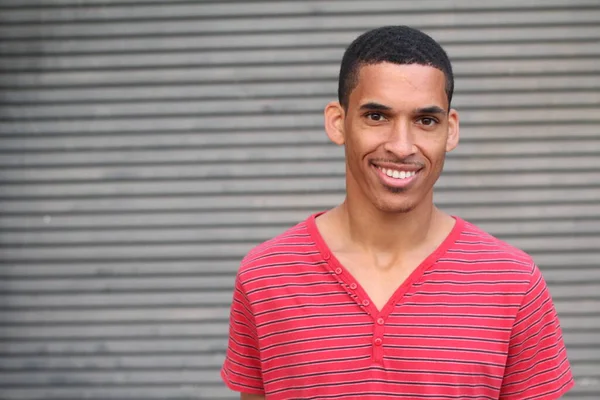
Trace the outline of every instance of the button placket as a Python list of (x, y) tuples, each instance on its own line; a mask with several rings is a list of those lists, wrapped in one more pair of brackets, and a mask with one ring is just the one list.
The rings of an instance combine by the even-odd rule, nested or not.
[(382, 317), (379, 317), (374, 320), (373, 341), (373, 362), (381, 365), (383, 362), (383, 354), (384, 332), (386, 319)]

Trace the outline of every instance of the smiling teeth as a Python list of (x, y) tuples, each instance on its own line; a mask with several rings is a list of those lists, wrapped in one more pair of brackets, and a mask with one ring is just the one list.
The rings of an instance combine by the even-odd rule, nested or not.
[(390, 177), (397, 179), (405, 179), (413, 176), (417, 173), (414, 171), (401, 171), (383, 168), (379, 168), (383, 173)]

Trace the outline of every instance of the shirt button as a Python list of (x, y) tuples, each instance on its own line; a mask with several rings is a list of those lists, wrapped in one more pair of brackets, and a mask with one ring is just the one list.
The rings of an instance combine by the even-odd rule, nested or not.
[(386, 324), (385, 323), (385, 320), (382, 318), (378, 318), (377, 320), (377, 324), (382, 325)]
[(357, 284), (355, 283), (351, 283), (350, 286), (351, 289), (353, 290), (357, 289)]
[(342, 269), (340, 268), (336, 268), (335, 271), (335, 273), (339, 275), (340, 274), (342, 273)]
[(382, 340), (381, 338), (377, 338), (374, 340), (374, 344), (377, 346), (381, 346), (382, 344)]
[(366, 300), (366, 299), (362, 301), (363, 306), (367, 307), (367, 306), (371, 305), (370, 304), (369, 300)]
[(330, 258), (330, 254), (328, 253), (324, 253), (323, 256), (325, 260), (329, 260)]

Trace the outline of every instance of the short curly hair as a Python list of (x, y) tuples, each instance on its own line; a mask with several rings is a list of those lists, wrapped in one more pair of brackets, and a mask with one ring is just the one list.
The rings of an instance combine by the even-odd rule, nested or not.
[(446, 85), (445, 89), (449, 104), (451, 103), (454, 87), (454, 78), (450, 61), (445, 51), (434, 39), (419, 30), (405, 26), (384, 26), (364, 33), (355, 39), (346, 50), (342, 59), (338, 84), (338, 98), (341, 105), (347, 110), (350, 94), (358, 83), (358, 77), (360, 66), (371, 65), (386, 62), (403, 65), (416, 64), (434, 67), (442, 71), (446, 78)]

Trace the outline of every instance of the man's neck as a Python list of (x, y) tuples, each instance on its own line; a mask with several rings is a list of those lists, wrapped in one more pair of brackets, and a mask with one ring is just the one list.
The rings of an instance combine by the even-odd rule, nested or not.
[(384, 213), (374, 208), (352, 203), (348, 198), (338, 208), (336, 218), (347, 233), (347, 239), (355, 246), (366, 252), (403, 253), (419, 247), (428, 241), (430, 237), (435, 235), (433, 228), (443, 221), (444, 214), (431, 203), (422, 204), (407, 213)]

